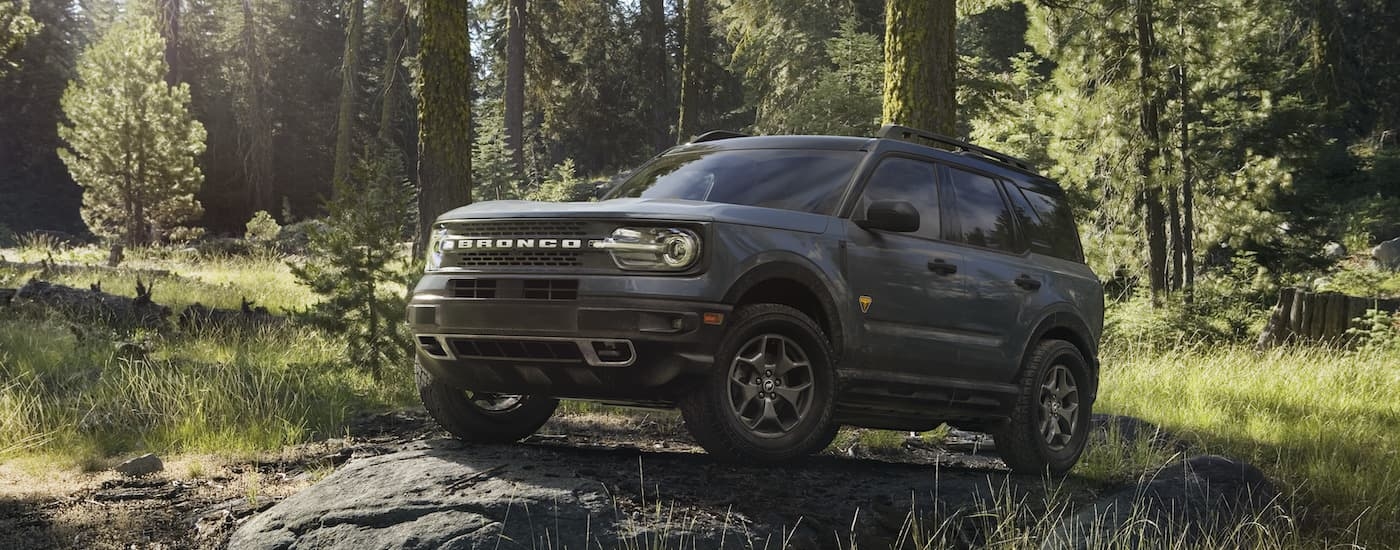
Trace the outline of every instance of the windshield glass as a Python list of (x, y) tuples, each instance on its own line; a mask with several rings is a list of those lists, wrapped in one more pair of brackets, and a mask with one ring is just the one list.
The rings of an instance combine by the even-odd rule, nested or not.
[(863, 155), (860, 151), (778, 149), (698, 151), (667, 155), (643, 167), (634, 175), (607, 194), (606, 198), (636, 198), (681, 199), (765, 207), (825, 214), (830, 214)]

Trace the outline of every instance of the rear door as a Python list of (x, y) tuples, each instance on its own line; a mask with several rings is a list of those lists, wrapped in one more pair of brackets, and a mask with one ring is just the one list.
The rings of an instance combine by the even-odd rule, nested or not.
[(852, 293), (860, 301), (863, 336), (860, 340), (861, 355), (867, 359), (866, 369), (896, 371), (924, 376), (952, 368), (958, 340), (953, 333), (957, 304), (965, 300), (964, 278), (960, 271), (963, 258), (960, 247), (940, 241), (943, 223), (937, 165), (922, 159), (902, 156), (886, 156), (873, 170), (856, 204), (852, 219), (861, 218), (871, 202), (882, 200), (906, 201), (914, 205), (921, 215), (918, 231), (903, 233), (864, 229), (847, 219), (847, 273)]
[(1004, 382), (1012, 378), (1019, 367), (1021, 351), (1014, 343), (1023, 342), (1032, 328), (1033, 318), (1044, 308), (1049, 274), (1032, 259), (1022, 229), (1027, 224), (1024, 198), (1015, 207), (1008, 199), (1008, 191), (1015, 192), (1015, 188), (1006, 188), (1001, 180), (991, 175), (950, 165), (944, 167), (950, 198), (943, 205), (950, 240), (960, 244), (965, 258), (968, 305), (964, 315), (957, 317), (958, 329), (967, 335), (967, 345), (957, 354), (960, 372), (967, 378)]

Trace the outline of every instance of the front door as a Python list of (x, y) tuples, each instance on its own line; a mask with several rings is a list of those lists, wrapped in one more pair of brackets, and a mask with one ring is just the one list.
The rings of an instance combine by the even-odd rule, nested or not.
[(942, 230), (937, 166), (931, 162), (893, 155), (882, 160), (872, 173), (853, 212), (852, 219), (862, 218), (870, 202), (884, 200), (907, 201), (915, 206), (921, 217), (919, 230), (905, 233), (863, 229), (847, 219), (848, 252), (846, 268), (852, 294), (860, 301), (862, 336), (859, 340), (866, 369), (899, 372), (923, 376), (951, 369), (957, 350), (954, 328), (955, 304), (965, 299), (963, 257), (958, 246), (939, 241)]

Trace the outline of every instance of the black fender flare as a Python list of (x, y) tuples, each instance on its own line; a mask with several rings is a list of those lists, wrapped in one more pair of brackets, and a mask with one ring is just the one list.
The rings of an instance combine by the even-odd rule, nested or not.
[(1051, 332), (1057, 332), (1062, 336), (1068, 336), (1068, 340), (1078, 348), (1085, 357), (1091, 372), (1092, 391), (1091, 396), (1096, 398), (1099, 385), (1100, 365), (1098, 354), (1098, 342), (1089, 326), (1075, 313), (1067, 309), (1058, 309), (1045, 314), (1032, 331), (1023, 346), (1021, 357), (1021, 371), (1025, 368), (1033, 347)]
[(734, 305), (751, 289), (760, 284), (771, 280), (780, 279), (795, 281), (816, 297), (824, 319), (817, 319), (819, 323), (828, 327), (833, 350), (838, 358), (842, 356), (848, 335), (843, 322), (840, 308), (834, 298), (835, 292), (828, 279), (815, 270), (794, 261), (782, 260), (761, 262), (749, 269), (732, 284), (722, 299), (724, 303)]

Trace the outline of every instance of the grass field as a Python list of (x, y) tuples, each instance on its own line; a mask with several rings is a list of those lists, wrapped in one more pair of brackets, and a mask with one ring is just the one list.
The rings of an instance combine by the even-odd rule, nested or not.
[[(218, 331), (121, 334), (79, 326), (56, 316), (33, 317), (0, 310), (0, 458), (93, 469), (132, 452), (240, 454), (257, 452), (337, 434), (352, 414), (417, 404), (408, 369), (396, 369), (382, 382), (342, 363), (343, 350), (331, 335), (294, 325), (248, 332)], [(1286, 348), (1262, 354), (1238, 345), (1159, 352), (1118, 337), (1103, 354), (1103, 388), (1099, 411), (1141, 417), (1179, 434), (1195, 446), (1192, 452), (1221, 454), (1251, 461), (1280, 483), (1297, 511), (1303, 546), (1320, 547), (1355, 544), (1382, 548), (1400, 541), (1400, 369), (1400, 353), (1392, 351), (1349, 352), (1308, 348)], [(122, 270), (82, 269), (47, 277), (55, 282), (85, 286), (100, 279), (106, 291), (131, 295), (137, 277), (156, 280), (154, 300), (177, 310), (194, 302), (235, 309), (246, 296), (276, 313), (306, 306), (314, 298), (294, 282), (283, 259), (269, 254), (251, 258), (198, 258), (165, 251), (134, 251)], [(1091, 449), (1075, 473), (1094, 479), (1129, 480), (1179, 457), (1145, 447), (1126, 453), (1111, 445)], [(99, 265), (106, 255), (96, 249), (48, 250), (0, 250), (8, 261), (36, 262), (51, 255), (59, 262)], [(0, 287), (21, 286), (33, 272), (0, 268)], [(901, 439), (887, 432), (864, 435), (874, 444)]]

